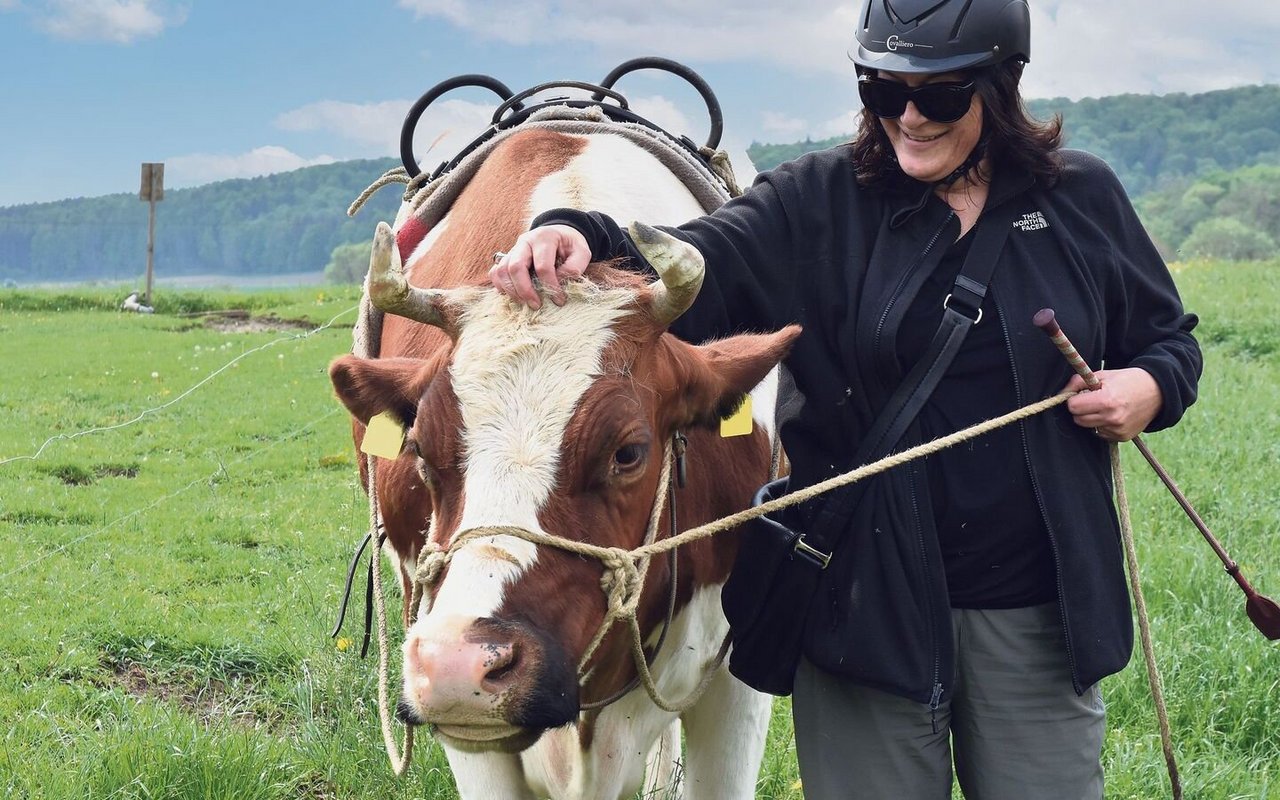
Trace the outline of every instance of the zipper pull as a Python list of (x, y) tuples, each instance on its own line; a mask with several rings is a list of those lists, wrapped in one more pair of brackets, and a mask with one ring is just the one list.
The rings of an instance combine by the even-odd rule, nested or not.
[(939, 733), (937, 724), (936, 713), (939, 706), (941, 697), (943, 690), (943, 685), (940, 683), (935, 683), (933, 687), (931, 698), (929, 704), (932, 732), (935, 734)]

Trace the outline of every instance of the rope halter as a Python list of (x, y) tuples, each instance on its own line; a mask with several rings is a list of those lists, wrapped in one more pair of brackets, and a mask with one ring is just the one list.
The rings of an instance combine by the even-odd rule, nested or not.
[[(479, 526), (459, 531), (446, 548), (430, 540), (420, 553), (414, 577), (414, 593), (423, 603), (434, 596), (445, 569), (462, 547), (474, 540), (503, 535), (513, 536), (538, 546), (554, 547), (578, 555), (596, 559), (603, 567), (600, 585), (605, 596), (606, 610), (600, 625), (584, 652), (578, 666), (579, 685), (584, 687), (589, 677), (588, 664), (616, 622), (624, 622), (631, 628), (633, 654), (639, 674), (655, 703), (667, 710), (686, 707), (696, 700), (700, 690), (677, 707), (657, 695), (643, 643), (637, 616), (652, 553), (644, 549), (654, 544), (667, 503), (673, 463), (673, 448), (669, 441), (664, 450), (663, 464), (642, 547), (634, 550), (617, 547), (607, 547), (515, 526)], [(625, 690), (612, 696), (604, 703), (583, 704), (594, 708), (611, 703), (631, 689), (630, 685)], [(671, 592), (676, 588), (673, 574)]]

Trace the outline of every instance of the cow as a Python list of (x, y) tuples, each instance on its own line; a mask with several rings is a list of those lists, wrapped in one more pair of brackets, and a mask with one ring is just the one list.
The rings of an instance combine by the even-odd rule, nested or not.
[[(462, 798), (629, 799), (643, 786), (650, 752), (677, 744), (683, 726), (686, 752), (682, 762), (658, 767), (657, 775), (681, 779), (686, 798), (752, 798), (771, 701), (735, 680), (715, 657), (728, 631), (718, 600), (738, 547), (732, 532), (681, 546), (674, 557), (650, 560), (636, 613), (659, 692), (676, 702), (692, 694), (708, 670), (706, 689), (682, 715), (660, 709), (643, 689), (627, 690), (637, 672), (625, 627), (617, 624), (598, 639), (607, 610), (601, 561), (531, 541), (535, 534), (631, 550), (644, 541), (655, 503), (662, 504), (668, 443), (687, 436), (685, 486), (670, 490), (677, 529), (684, 530), (744, 508), (770, 471), (774, 382), (765, 381), (800, 332), (796, 327), (695, 345), (678, 340), (665, 329), (691, 303), (701, 283), (702, 261), (694, 249), (646, 226), (633, 228), (661, 277), (656, 282), (607, 264), (592, 264), (582, 281), (566, 284), (564, 306), (547, 301), (537, 311), (507, 299), (486, 283), (492, 256), (515, 239), (541, 211), (562, 205), (605, 210), (619, 219), (676, 223), (702, 212), (688, 190), (641, 148), (609, 133), (573, 134), (549, 130), (515, 131), (491, 152), (442, 219), (405, 253), (404, 220), (397, 235), (383, 222), (375, 236), (367, 287), (373, 301), (386, 312), (378, 359), (340, 356), (329, 367), (335, 393), (352, 414), (357, 446), (371, 417), (388, 413), (408, 430), (400, 457), (377, 462), (376, 494), (405, 582), (422, 550), (450, 554), (405, 636), (400, 718), (429, 726), (444, 748)], [(717, 426), (755, 386), (755, 425), (748, 435), (723, 438)], [(670, 533), (665, 515), (658, 536)]]

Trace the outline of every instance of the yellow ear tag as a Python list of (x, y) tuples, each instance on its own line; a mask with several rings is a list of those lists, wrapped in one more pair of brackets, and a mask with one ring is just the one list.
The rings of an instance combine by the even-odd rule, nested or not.
[(720, 419), (720, 436), (725, 438), (750, 434), (753, 430), (752, 403), (752, 397), (748, 394), (738, 408), (730, 417)]
[(361, 452), (387, 459), (395, 459), (400, 455), (405, 436), (405, 430), (398, 420), (387, 412), (382, 412), (371, 418), (368, 424), (361, 446)]

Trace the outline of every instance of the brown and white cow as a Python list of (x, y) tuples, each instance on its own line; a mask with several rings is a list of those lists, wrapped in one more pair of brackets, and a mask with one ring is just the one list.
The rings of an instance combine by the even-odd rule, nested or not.
[[(488, 158), (445, 218), (409, 256), (404, 271), (389, 227), (378, 227), (369, 290), (390, 313), (384, 325), (380, 359), (338, 358), (330, 369), (335, 390), (358, 422), (357, 439), (371, 416), (388, 411), (408, 427), (407, 447), (398, 459), (378, 463), (377, 491), (390, 538), (404, 564), (412, 564), (428, 535), (434, 549), (446, 549), (460, 532), (504, 527), (630, 550), (642, 544), (660, 482), (665, 445), (678, 431), (688, 434), (687, 487), (675, 491), (680, 530), (712, 520), (746, 506), (769, 470), (773, 385), (760, 386), (753, 434), (722, 439), (716, 421), (782, 359), (799, 329), (690, 346), (664, 330), (691, 301), (701, 281), (701, 262), (694, 250), (667, 238), (651, 258), (664, 277), (650, 286), (631, 274), (594, 264), (584, 281), (567, 286), (567, 303), (530, 310), (481, 285), (495, 251), (510, 243), (539, 211), (564, 204), (605, 210), (620, 218), (676, 222), (701, 211), (687, 190), (645, 152), (609, 134), (577, 135), (535, 130), (513, 134)], [(679, 741), (675, 715), (659, 709), (641, 688), (598, 710), (582, 711), (584, 704), (614, 695), (636, 674), (624, 626), (615, 626), (580, 672), (579, 663), (606, 614), (601, 562), (496, 531), (461, 543), (406, 636), (401, 717), (430, 725), (444, 747), (463, 798), (627, 798), (643, 786), (647, 758), (657, 743)], [(699, 700), (679, 717), (684, 729), (683, 785), (686, 798), (752, 797), (771, 703), (721, 669)], [(676, 613), (652, 667), (660, 693), (676, 701), (692, 693), (727, 633), (718, 598), (737, 548), (732, 532), (679, 548), (676, 569)], [(666, 616), (671, 573), (665, 558), (651, 561), (637, 615), (651, 647)]]

